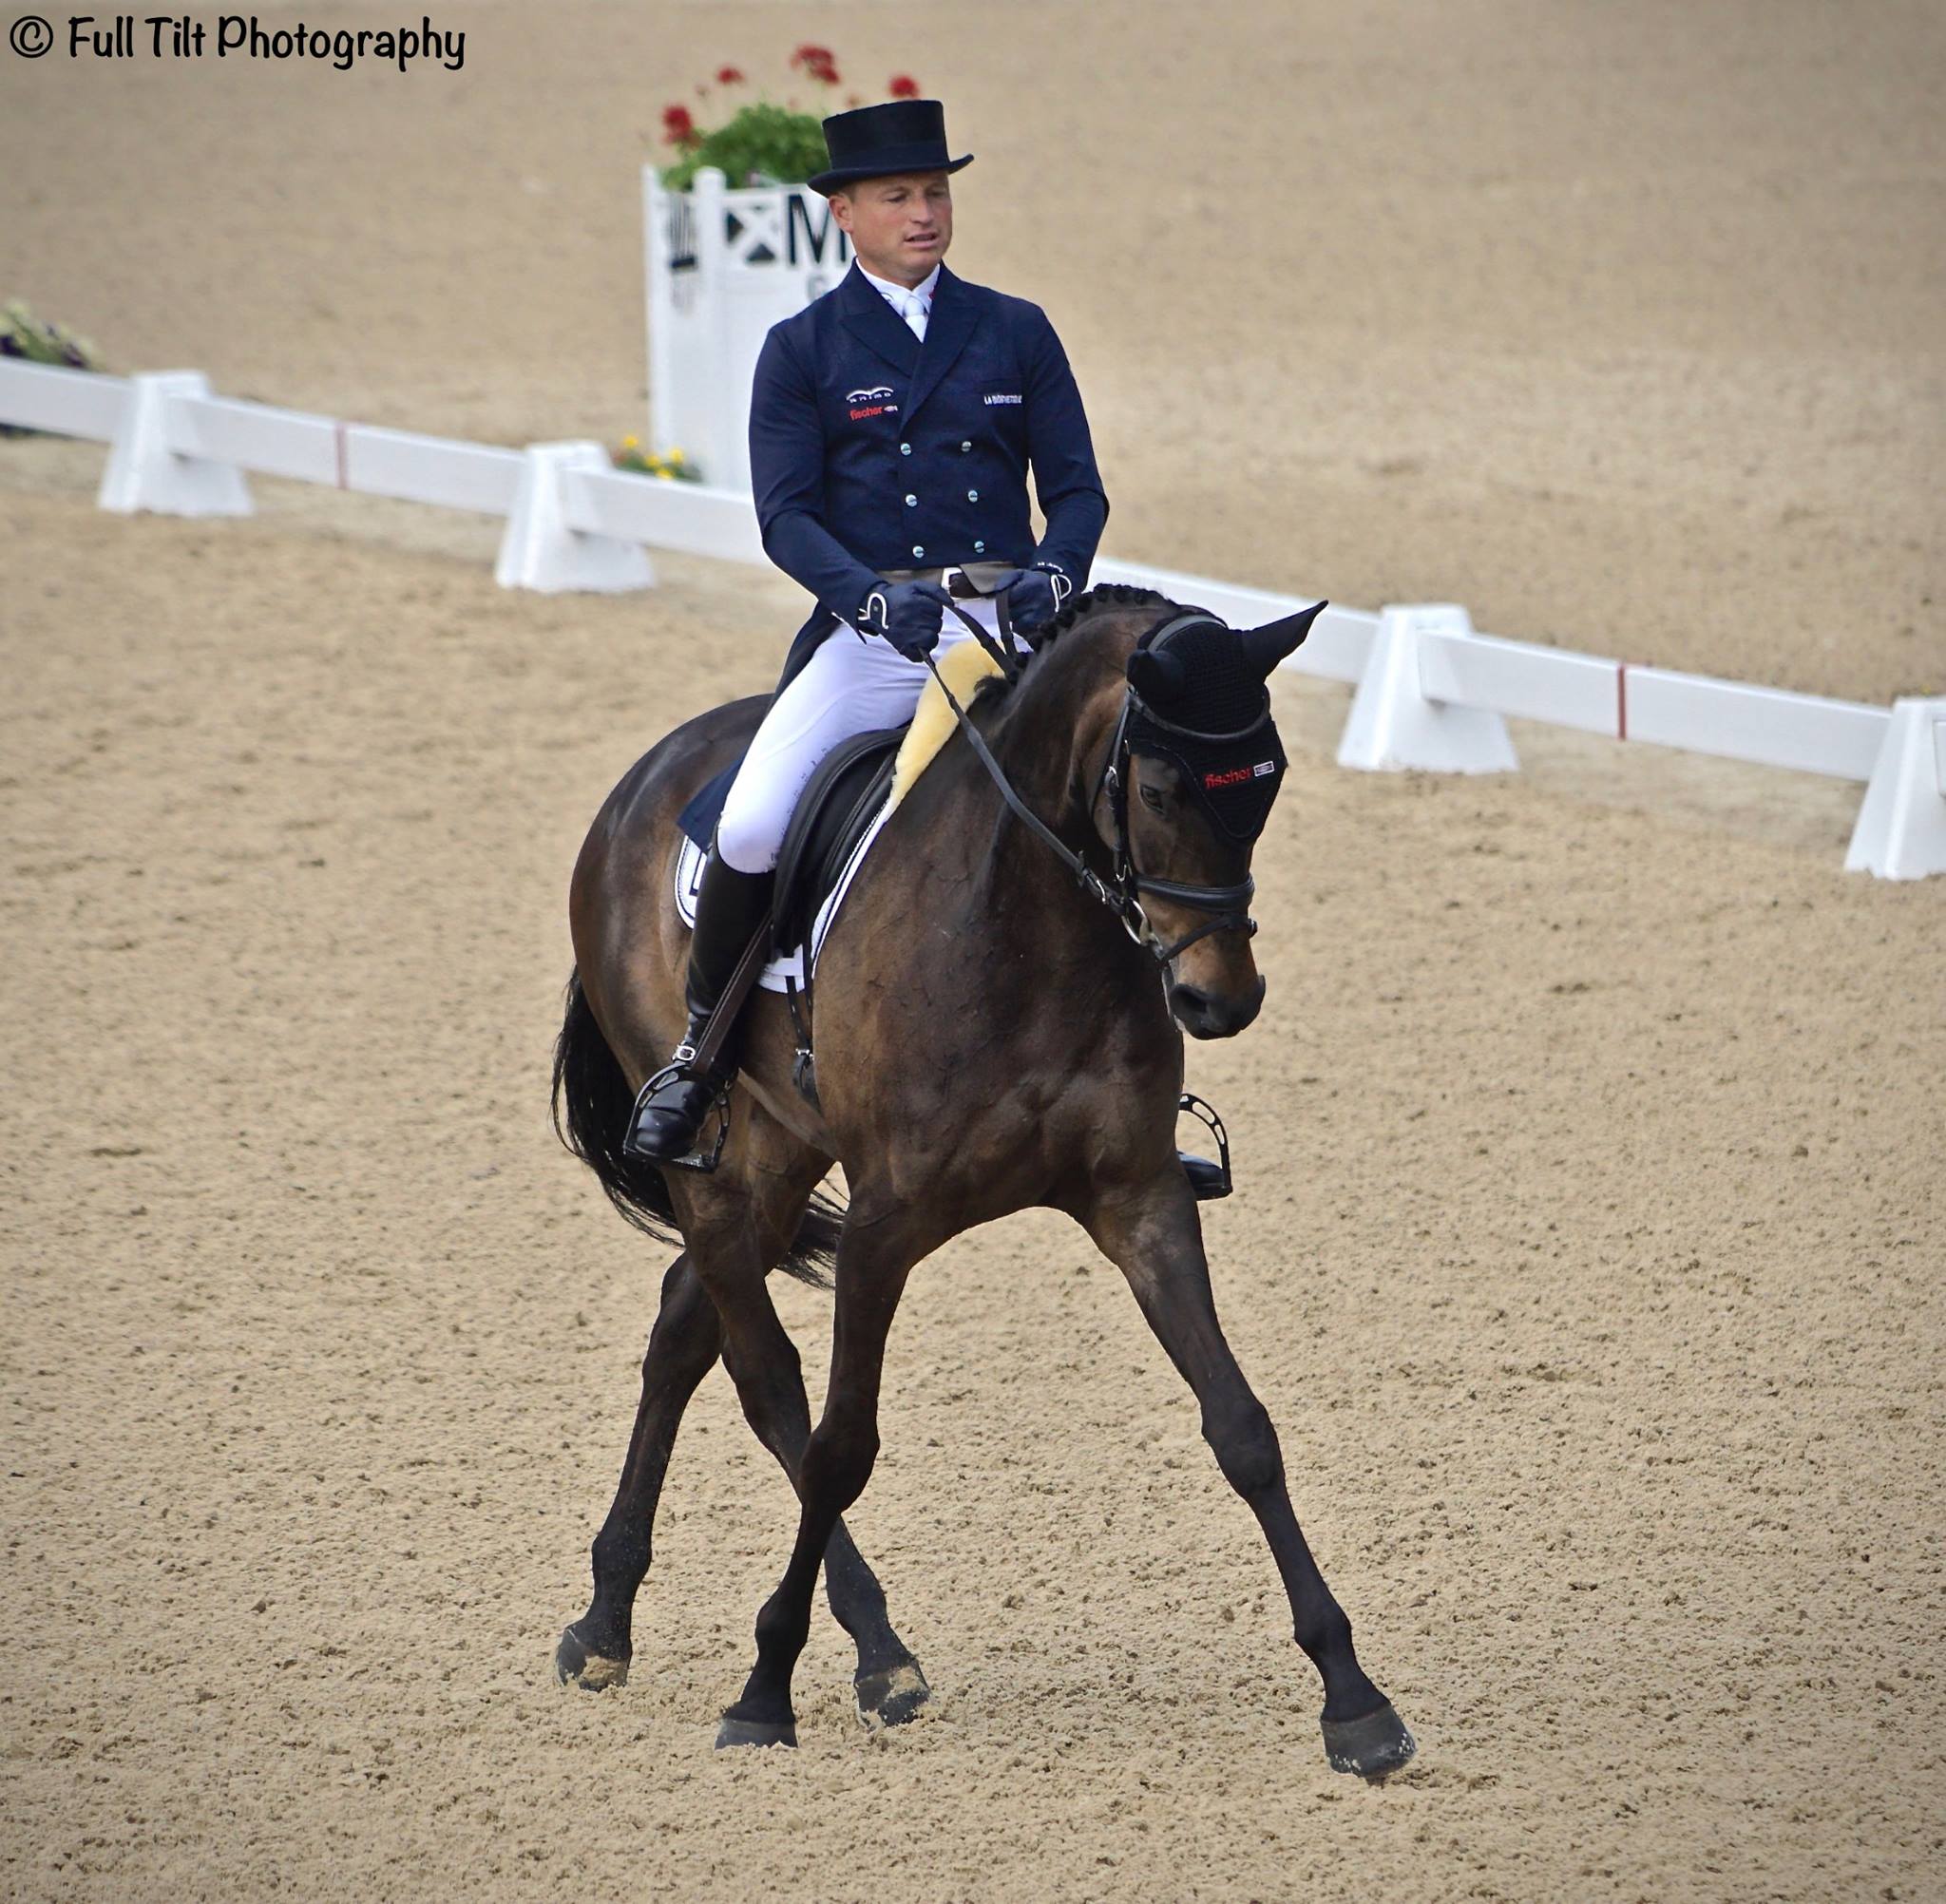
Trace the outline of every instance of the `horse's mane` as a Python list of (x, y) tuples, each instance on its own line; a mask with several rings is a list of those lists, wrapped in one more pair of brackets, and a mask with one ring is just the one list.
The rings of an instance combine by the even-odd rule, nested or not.
[[(1019, 678), (1022, 685), (1033, 679), (1058, 643), (1059, 638), (1098, 610), (1114, 607), (1150, 606), (1172, 607), (1171, 598), (1135, 584), (1100, 583), (1071, 597), (1052, 620), (1037, 633), (1034, 654), (1028, 658)], [(980, 700), (1009, 695), (1013, 685), (996, 674), (982, 680), (977, 691)]]
[(1154, 590), (1131, 584), (1105, 582), (1071, 597), (1041, 633), (1039, 645), (1043, 648), (1097, 608), (1109, 606), (1171, 605), (1169, 598)]

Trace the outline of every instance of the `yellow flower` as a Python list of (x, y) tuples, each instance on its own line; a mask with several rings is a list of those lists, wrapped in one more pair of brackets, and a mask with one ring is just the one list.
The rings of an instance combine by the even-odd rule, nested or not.
[(639, 440), (638, 436), (631, 434), (622, 438), (622, 448), (632, 450), (639, 447)]
[(679, 464), (685, 460), (685, 453), (681, 447), (672, 446), (667, 453), (667, 460), (673, 464)]

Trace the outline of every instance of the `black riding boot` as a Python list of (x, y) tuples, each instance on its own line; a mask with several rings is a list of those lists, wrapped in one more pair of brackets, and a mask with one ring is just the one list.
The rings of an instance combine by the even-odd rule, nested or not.
[(670, 1063), (647, 1081), (638, 1098), (623, 1147), (626, 1152), (664, 1163), (691, 1156), (711, 1105), (735, 1076), (737, 1034), (733, 1027), (707, 1076), (696, 1064), (696, 1053), (719, 1000), (747, 947), (767, 920), (774, 883), (774, 873), (745, 874), (731, 866), (713, 849), (708, 857), (698, 891), (686, 983), (689, 1026)]

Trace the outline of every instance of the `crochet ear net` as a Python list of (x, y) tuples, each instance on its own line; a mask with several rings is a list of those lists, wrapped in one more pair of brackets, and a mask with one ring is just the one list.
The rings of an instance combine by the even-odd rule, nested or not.
[(1188, 673), (1182, 658), (1175, 654), (1138, 647), (1130, 657), (1126, 668), (1127, 679), (1143, 700), (1156, 707), (1169, 708), (1181, 700), (1188, 684)]
[(1247, 650), (1261, 669), (1265, 677), (1304, 641), (1316, 619), (1329, 603), (1320, 600), (1303, 611), (1250, 630), (1238, 631)]
[(1250, 844), (1262, 833), (1285, 770), (1286, 757), (1271, 716), (1267, 682), (1269, 671), (1299, 643), (1317, 610), (1254, 630), (1232, 630), (1212, 619), (1174, 620), (1153, 629), (1128, 658), (1125, 675), (1136, 698), (1128, 717), (1127, 741), (1131, 752), (1170, 761), (1219, 832), (1239, 844)]

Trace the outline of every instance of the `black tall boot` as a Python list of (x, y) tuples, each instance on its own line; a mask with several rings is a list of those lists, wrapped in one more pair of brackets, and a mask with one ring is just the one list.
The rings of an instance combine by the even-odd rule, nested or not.
[(711, 1105), (735, 1076), (737, 1034), (733, 1026), (707, 1076), (696, 1063), (696, 1050), (738, 962), (768, 917), (774, 883), (773, 871), (748, 875), (729, 866), (713, 847), (699, 885), (687, 976), (688, 1028), (670, 1063), (646, 1081), (637, 1101), (623, 1147), (628, 1153), (666, 1163), (691, 1156)]

